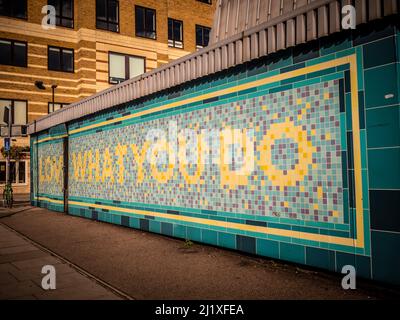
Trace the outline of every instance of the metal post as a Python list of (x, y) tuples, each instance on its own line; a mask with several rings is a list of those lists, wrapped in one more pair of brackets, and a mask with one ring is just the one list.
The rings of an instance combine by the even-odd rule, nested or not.
[(50, 87), (52, 88), (52, 99), (53, 111), (55, 107), (55, 105), (54, 107), (55, 99), (55, 87), (54, 86)]
[(52, 91), (52, 100), (53, 110), (54, 112), (55, 104), (54, 106), (55, 102), (55, 90), (57, 87), (56, 83), (55, 85), (54, 83), (51, 87)]
[(9, 112), (8, 131), (8, 137), (10, 141), (10, 149), (8, 152), (6, 160), (6, 184), (11, 184), (10, 166), (10, 162), (11, 144), (11, 139), (12, 121), (12, 109), (11, 111), (12, 105), (10, 105), (8, 112)]

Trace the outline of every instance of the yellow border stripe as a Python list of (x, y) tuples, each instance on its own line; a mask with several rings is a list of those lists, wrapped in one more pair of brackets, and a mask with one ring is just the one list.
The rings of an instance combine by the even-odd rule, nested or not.
[(86, 203), (74, 201), (68, 201), (69, 204), (78, 206), (87, 207), (89, 206), (93, 208), (102, 209), (137, 215), (144, 215), (175, 220), (196, 223), (209, 225), (233, 229), (248, 231), (281, 236), (293, 238), (297, 238), (321, 242), (325, 242), (338, 244), (348, 246), (354, 246), (354, 239), (350, 238), (344, 238), (340, 237), (309, 233), (282, 229), (249, 225), (239, 223), (227, 222), (209, 219), (199, 218), (187, 216), (182, 216), (164, 213), (160, 213), (151, 211), (109, 206), (90, 203)]
[(64, 202), (65, 201), (61, 200), (51, 199), (47, 197), (36, 197), (35, 195), (34, 199), (40, 201), (45, 201), (58, 204), (62, 204), (63, 206)]
[[(361, 151), (359, 125), (358, 94), (357, 65), (356, 54), (352, 55), (285, 73), (236, 86), (232, 88), (225, 89), (173, 103), (140, 112), (134, 114), (113, 119), (70, 131), (70, 135), (76, 133), (100, 127), (108, 124), (131, 119), (156, 112), (170, 109), (178, 106), (218, 96), (251, 88), (255, 86), (259, 86), (326, 69), (349, 63), (350, 64), (351, 84), (352, 120), (353, 132), (354, 166), (355, 182), (356, 206), (356, 239), (317, 234), (274, 228), (249, 225), (198, 218), (160, 213), (148, 211), (138, 210), (88, 203), (69, 201), (70, 204), (79, 206), (92, 207), (139, 215), (150, 215), (156, 217), (166, 218), (183, 221), (216, 226), (240, 230), (257, 232), (288, 237), (348, 246), (354, 246), (360, 248), (364, 248), (364, 228), (362, 192)], [(39, 199), (57, 203), (64, 203), (61, 201), (44, 198), (37, 198)], [(42, 139), (41, 142), (47, 139), (55, 139), (58, 137)]]
[(65, 137), (69, 137), (67, 136), (69, 135), (65, 134), (63, 135), (62, 135), (51, 137), (44, 138), (40, 140), (36, 141), (34, 141), (34, 144), (36, 144), (48, 141), (60, 139)]
[(346, 56), (335, 60), (326, 62), (296, 70), (247, 83), (235, 86), (231, 88), (224, 89), (187, 99), (171, 103), (139, 112), (129, 115), (120, 117), (72, 130), (68, 133), (74, 134), (96, 128), (117, 122), (124, 121), (132, 119), (157, 112), (167, 110), (179, 106), (192, 103), (219, 96), (252, 88), (254, 87), (272, 83), (306, 74), (336, 66), (352, 62), (350, 56)]
[(354, 239), (356, 247), (364, 247), (364, 224), (363, 213), (362, 176), (361, 153), (360, 137), (359, 118), (358, 84), (357, 74), (357, 59), (356, 55), (351, 55), (350, 58), (351, 97), (352, 113), (353, 144), (354, 160), (355, 190), (356, 216), (356, 231), (357, 237)]

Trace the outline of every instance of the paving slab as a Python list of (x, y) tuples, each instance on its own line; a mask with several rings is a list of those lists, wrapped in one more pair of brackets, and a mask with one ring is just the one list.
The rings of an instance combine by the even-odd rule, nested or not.
[[(398, 293), (373, 285), (362, 286), (362, 281), (357, 282), (357, 290), (343, 290), (341, 286), (342, 276), (321, 270), (309, 269), (274, 260), (246, 255), (236, 252), (196, 243), (190, 248), (185, 248), (182, 240), (115, 225), (103, 223), (38, 208), (0, 219), (0, 222), (9, 226), (95, 276), (136, 299), (226, 299), (230, 300), (239, 299), (372, 299), (392, 297), (399, 298)], [(62, 290), (67, 296), (72, 288), (66, 285)], [(85, 293), (75, 293), (74, 298), (85, 298)], [(12, 265), (20, 268), (22, 263), (16, 262)], [(46, 298), (48, 294), (44, 293), (37, 298)], [(20, 273), (20, 279), (30, 278)], [(100, 300), (99, 292), (93, 292)]]
[[(58, 300), (71, 299), (97, 300), (100, 299), (121, 299), (121, 297), (75, 269), (65, 262), (47, 252), (0, 224), (0, 300), (13, 299), (28, 300), (37, 299), (54, 299)], [(41, 283), (44, 276), (41, 272), (44, 265), (51, 265), (55, 267), (56, 273), (56, 290), (43, 290)]]

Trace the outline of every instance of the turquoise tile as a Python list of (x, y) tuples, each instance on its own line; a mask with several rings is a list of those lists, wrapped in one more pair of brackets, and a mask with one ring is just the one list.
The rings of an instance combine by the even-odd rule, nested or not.
[(341, 273), (344, 266), (349, 265), (354, 267), (356, 271), (356, 276), (358, 277), (369, 278), (371, 273), (371, 261), (369, 257), (365, 256), (348, 253), (336, 252), (336, 271)]
[(305, 264), (305, 247), (300, 245), (297, 245), (289, 243), (281, 242), (280, 245), (280, 259)]
[(179, 238), (186, 239), (187, 237), (186, 230), (186, 226), (181, 225), (177, 224), (174, 224), (173, 227), (173, 234), (174, 236)]
[(340, 51), (342, 51), (351, 47), (353, 45), (352, 44), (351, 40), (346, 37), (345, 39), (342, 35), (343, 34), (337, 34), (337, 39), (332, 41), (332, 39), (321, 39), (321, 50), (320, 48), (321, 55), (327, 55), (332, 53), (336, 53)]
[(206, 229), (202, 229), (202, 242), (213, 245), (217, 245), (218, 243), (218, 232)]
[(366, 70), (364, 74), (365, 84), (365, 96), (366, 108), (369, 108), (382, 106), (398, 104), (399, 103), (398, 80), (398, 75), (395, 62), (391, 64), (377, 67)]
[(366, 134), (367, 136), (366, 130), (360, 130), (360, 143), (361, 155), (361, 159), (362, 169), (367, 169), (367, 141)]
[(364, 230), (364, 234), (365, 244), (364, 246), (365, 250), (365, 255), (370, 255), (371, 242), (370, 233), (371, 228), (370, 219), (370, 213), (368, 209), (363, 211)]
[(134, 217), (130, 217), (129, 222), (130, 227), (136, 228), (137, 229), (141, 228), (140, 227), (139, 219)]
[(330, 74), (322, 77), (321, 80), (323, 82), (334, 80), (340, 79), (343, 78), (343, 73), (336, 73), (334, 74)]
[(320, 242), (306, 239), (294, 238), (293, 237), (291, 242), (294, 244), (305, 246), (319, 247), (320, 246)]
[(307, 61), (306, 62), (306, 66), (310, 66), (318, 64), (324, 62), (330, 61), (336, 58), (334, 53), (330, 54), (324, 55), (324, 51), (325, 50), (321, 49), (323, 56), (322, 56), (318, 58)]
[(345, 224), (336, 224), (335, 227), (336, 230), (349, 231), (349, 226)]
[(293, 59), (291, 55), (287, 56), (282, 55), (280, 56), (269, 63), (268, 68), (269, 71), (281, 68), (286, 67), (292, 64)]
[(279, 258), (279, 244), (278, 242), (264, 239), (256, 239), (256, 250), (257, 254), (268, 257), (275, 258)]
[(370, 148), (387, 147), (400, 146), (400, 105), (391, 106), (380, 108), (371, 109), (367, 110), (366, 114), (367, 122), (367, 129), (368, 147)]
[(351, 95), (350, 93), (346, 93), (345, 95), (345, 99), (346, 117), (346, 129), (351, 131), (352, 129), (352, 108), (351, 99)]
[(344, 50), (336, 53), (336, 57), (339, 58), (351, 55), (355, 53), (355, 49), (353, 48), (349, 48), (351, 49)]
[[(321, 78), (320, 77), (316, 77), (316, 78), (309, 79), (302, 81), (297, 82), (293, 84), (293, 88), (298, 88), (311, 85), (314, 84), (320, 83), (321, 82)], [(328, 81), (331, 79), (327, 80)]]
[(368, 151), (369, 177), (370, 188), (375, 189), (400, 189), (400, 147), (395, 148), (379, 149), (373, 149)]
[(218, 245), (219, 245), (226, 248), (232, 249), (236, 249), (236, 237), (233, 233), (218, 232)]
[(333, 271), (335, 270), (335, 255), (334, 251), (332, 251), (321, 249), (310, 247), (306, 247), (306, 264), (315, 267), (326, 269)]
[(363, 202), (363, 208), (365, 209), (369, 209), (369, 197), (368, 178), (368, 170), (363, 169), (362, 172), (362, 176)]
[(374, 280), (383, 281), (391, 283), (400, 283), (400, 258), (399, 254), (400, 242), (400, 233), (372, 231), (372, 277)]
[(160, 222), (152, 220), (149, 220), (149, 230), (152, 232), (157, 233), (161, 233), (161, 226)]
[(400, 62), (400, 34), (398, 33), (396, 37), (397, 51), (397, 62)]
[(370, 43), (363, 46), (364, 62), (364, 68), (366, 69), (377, 66), (391, 63), (396, 61), (396, 54), (395, 37), (393, 36), (387, 38)]
[(114, 215), (113, 213), (112, 218), (112, 223), (120, 225), (121, 223), (121, 216), (119, 215)]
[(201, 242), (201, 229), (199, 228), (193, 227), (189, 227), (188, 225), (187, 230), (187, 238), (190, 240), (198, 242)]

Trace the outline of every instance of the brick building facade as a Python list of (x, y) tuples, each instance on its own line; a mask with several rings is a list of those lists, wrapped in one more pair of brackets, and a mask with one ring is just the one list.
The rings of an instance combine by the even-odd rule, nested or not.
[[(3, 119), (4, 106), (11, 104), (15, 107), (15, 124), (24, 124), (29, 123), (65, 105), (89, 96), (123, 80), (122, 76), (112, 77), (125, 67), (125, 79), (153, 69), (196, 50), (206, 39), (204, 32), (208, 32), (212, 24), (216, 1), (182, 0), (54, 0), (23, 0), (0, 4), (0, 44), (3, 48), (0, 57), (0, 112)], [(15, 181), (14, 192), (29, 192), (29, 155), (18, 163), (12, 162), (12, 173)], [(42, 21), (45, 16), (41, 9), (49, 3), (56, 7), (56, 29), (46, 29), (42, 28)], [(5, 158), (0, 154), (0, 191), (5, 179)], [(19, 137), (12, 142), (14, 146), (29, 146), (29, 137)], [(59, 69), (53, 67), (59, 56), (60, 60)], [(72, 68), (64, 65), (68, 59), (72, 61)], [(53, 106), (52, 85), (56, 85)], [(35, 85), (38, 80), (42, 82), (42, 89)], [(115, 71), (111, 70), (111, 64), (116, 66)], [(26, 52), (25, 57), (17, 52)], [(2, 139), (0, 146), (4, 147)]]

